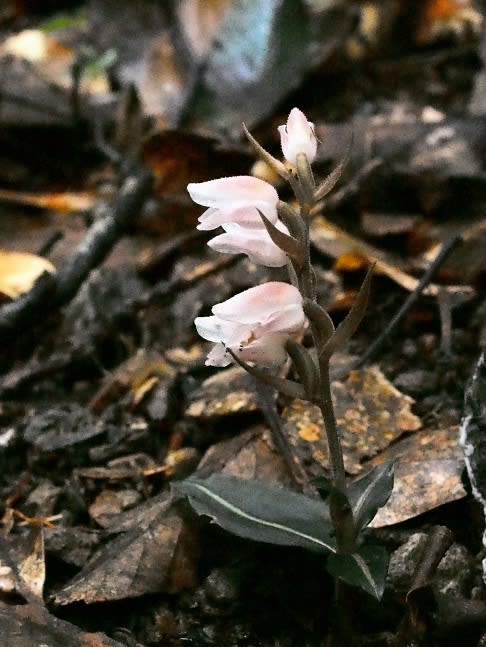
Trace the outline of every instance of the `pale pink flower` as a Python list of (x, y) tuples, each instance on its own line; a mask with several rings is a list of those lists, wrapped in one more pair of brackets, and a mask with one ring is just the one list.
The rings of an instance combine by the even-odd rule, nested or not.
[(195, 325), (199, 333), (203, 338), (216, 343), (206, 358), (206, 366), (228, 366), (233, 360), (227, 349), (231, 349), (241, 360), (276, 369), (285, 362), (287, 356), (285, 345), (290, 336), (296, 335), (302, 331), (305, 321), (302, 303), (302, 296), (294, 286), (281, 282), (270, 282), (249, 289), (213, 307), (213, 316), (195, 318)]
[(190, 183), (187, 188), (193, 201), (208, 208), (199, 218), (198, 230), (211, 230), (231, 222), (249, 226), (260, 225), (261, 221), (258, 209), (274, 224), (277, 220), (277, 212), (278, 194), (274, 187), (263, 180), (250, 176), (235, 176), (222, 178), (200, 183)]
[[(223, 253), (235, 254), (244, 253), (256, 264), (263, 265), (270, 267), (283, 267), (287, 262), (288, 258), (284, 251), (273, 242), (260, 218), (260, 226), (250, 227), (240, 225), (236, 223), (229, 223), (222, 225), (225, 232), (213, 238), (208, 242), (208, 246), (217, 251)], [(289, 234), (288, 230), (282, 222), (278, 220), (274, 225), (282, 232)]]
[(295, 166), (297, 165), (297, 155), (304, 152), (310, 164), (315, 159), (317, 148), (317, 141), (314, 129), (314, 124), (308, 121), (305, 115), (297, 108), (293, 108), (290, 113), (286, 125), (282, 125), (278, 127), (281, 139), (281, 144), (283, 155), (288, 162)]

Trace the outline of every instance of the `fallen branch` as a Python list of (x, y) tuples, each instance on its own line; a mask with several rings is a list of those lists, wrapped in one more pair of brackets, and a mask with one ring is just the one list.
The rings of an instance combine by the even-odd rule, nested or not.
[(56, 274), (43, 274), (36, 282), (31, 290), (12, 302), (0, 307), (0, 340), (4, 340), (20, 334), (32, 327), (33, 323), (39, 320), (42, 315), (64, 305), (70, 301), (93, 269), (100, 265), (129, 227), (140, 211), (151, 189), (152, 179), (150, 172), (144, 169), (137, 174), (127, 177), (116, 199), (105, 207), (105, 213), (94, 222), (83, 241), (64, 265), (60, 267)]

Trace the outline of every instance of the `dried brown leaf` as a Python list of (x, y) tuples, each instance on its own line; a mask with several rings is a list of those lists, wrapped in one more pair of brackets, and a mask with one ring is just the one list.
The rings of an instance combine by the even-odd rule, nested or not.
[[(371, 367), (363, 370), (352, 371), (345, 383), (333, 382), (332, 389), (335, 403), (336, 417), (343, 447), (345, 467), (348, 473), (355, 474), (361, 472), (363, 459), (374, 456), (407, 431), (413, 431), (421, 426), (420, 420), (411, 411), (412, 398), (401, 393), (388, 381), (377, 367)], [(300, 400), (294, 400), (283, 412), (284, 427), (298, 454), (302, 457), (315, 461), (315, 473), (320, 474), (319, 466), (328, 470), (328, 453), (321, 413), (318, 408)]]
[(111, 639), (102, 633), (87, 633), (82, 631), (74, 625), (51, 615), (43, 605), (34, 603), (18, 605), (7, 604), (0, 601), (0, 633), (3, 645), (7, 647), (31, 647), (35, 645), (49, 645), (49, 647), (104, 647), (124, 647), (121, 643)]
[(466, 495), (461, 476), (464, 468), (464, 461), (462, 451), (459, 445), (459, 433), (456, 426), (445, 429), (433, 430), (425, 429), (401, 440), (371, 461), (370, 465), (377, 465), (384, 461), (398, 459), (395, 466), (395, 480), (393, 492), (386, 506), (379, 510), (371, 525), (373, 527), (381, 527), (402, 522), (447, 503), (461, 499)]
[(172, 562), (183, 526), (183, 522), (179, 512), (165, 501), (162, 501), (157, 516), (149, 523), (145, 523), (143, 516), (140, 525), (111, 541), (96, 553), (81, 572), (55, 595), (55, 602), (61, 605), (69, 604), (78, 601), (83, 601), (88, 604), (98, 602), (136, 597), (144, 594), (165, 591), (171, 576)]

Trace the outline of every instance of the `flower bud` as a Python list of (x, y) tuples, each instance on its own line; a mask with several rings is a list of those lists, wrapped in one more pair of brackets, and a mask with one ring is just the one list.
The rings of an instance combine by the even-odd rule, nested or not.
[(314, 129), (314, 124), (308, 121), (304, 114), (298, 108), (293, 108), (290, 113), (286, 124), (278, 127), (281, 139), (281, 145), (283, 154), (286, 160), (294, 166), (297, 167), (297, 156), (301, 153), (305, 154), (310, 165), (315, 159), (317, 148), (317, 141)]

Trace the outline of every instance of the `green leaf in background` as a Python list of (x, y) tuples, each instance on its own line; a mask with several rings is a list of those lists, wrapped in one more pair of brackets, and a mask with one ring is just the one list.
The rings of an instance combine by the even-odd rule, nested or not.
[(348, 489), (348, 495), (352, 508), (355, 527), (357, 533), (370, 523), (376, 514), (379, 508), (384, 506), (392, 493), (394, 481), (394, 464), (391, 462), (386, 462), (373, 469), (361, 479), (351, 484)]
[(271, 113), (276, 105), (293, 89), (300, 84), (309, 62), (309, 46), (311, 35), (310, 18), (301, 0), (236, 0), (229, 9), (208, 57), (200, 86), (195, 94), (195, 99), (188, 120), (214, 128), (227, 130), (240, 129), (244, 121), (249, 127)]
[(365, 546), (355, 553), (351, 554), (333, 554), (329, 556), (327, 563), (327, 569), (333, 576), (338, 577), (347, 583), (351, 585), (362, 589), (380, 601), (383, 594), (388, 568), (389, 557), (385, 548), (381, 546)]
[(81, 27), (87, 22), (87, 11), (83, 6), (70, 12), (59, 11), (46, 20), (40, 27), (41, 31), (48, 33), (60, 30)]
[(176, 493), (187, 495), (192, 506), (197, 513), (209, 516), (219, 525), (233, 534), (257, 541), (281, 545), (296, 546), (324, 553), (333, 553), (336, 549), (327, 505), (323, 502), (283, 488), (279, 488), (260, 482), (222, 475), (214, 475), (207, 479), (189, 479), (171, 484)]

